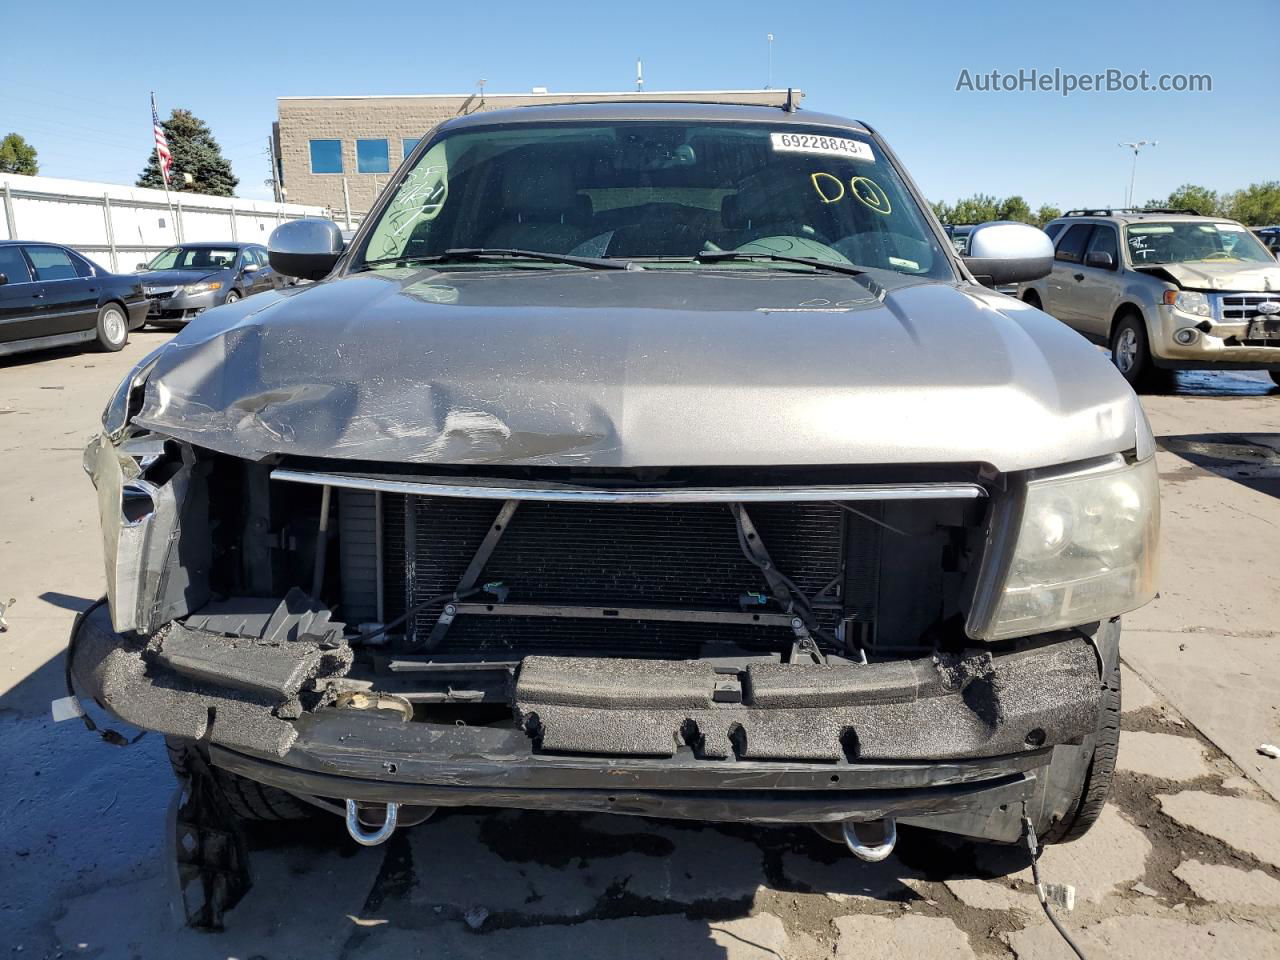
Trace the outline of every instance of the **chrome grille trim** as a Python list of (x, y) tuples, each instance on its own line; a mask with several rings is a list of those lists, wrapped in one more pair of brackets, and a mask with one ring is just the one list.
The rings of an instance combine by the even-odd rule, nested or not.
[(1238, 293), (1220, 294), (1219, 316), (1224, 321), (1234, 321), (1238, 322), (1257, 319), (1262, 316), (1257, 309), (1259, 304), (1266, 302), (1275, 302), (1280, 303), (1280, 292), (1274, 293), (1257, 292), (1253, 293)]
[(528, 484), (512, 481), (487, 482), (426, 477), (406, 480), (279, 468), (270, 473), (274, 480), (340, 488), (421, 496), (437, 496), (474, 499), (627, 504), (650, 503), (729, 503), (827, 501), (855, 501), (980, 499), (988, 495), (980, 484), (933, 482), (902, 484), (864, 484), (727, 487), (637, 488), (613, 489), (551, 484)]

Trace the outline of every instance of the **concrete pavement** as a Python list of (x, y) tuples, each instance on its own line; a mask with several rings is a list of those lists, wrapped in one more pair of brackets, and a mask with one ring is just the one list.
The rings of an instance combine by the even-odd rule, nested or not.
[[(375, 850), (354, 847), (334, 819), (318, 836), (287, 836), (254, 854), (255, 886), (216, 937), (181, 930), (168, 914), (163, 821), (173, 787), (157, 737), (126, 748), (107, 745), (73, 723), (51, 724), (47, 702), (62, 693), (61, 651), (73, 614), (103, 591), (92, 490), (78, 463), (107, 395), (128, 367), (167, 335), (137, 332), (123, 354), (61, 353), (0, 360), (0, 603), (15, 597), (0, 650), (0, 946), (22, 956), (248, 958), (493, 957), (744, 958), (1069, 957), (1036, 905), (1023, 853), (904, 830), (897, 854), (882, 865), (866, 865), (805, 829), (727, 827), (609, 817), (464, 810), (449, 812)], [(1280, 740), (1279, 616), (1280, 392), (1255, 375), (1183, 375), (1175, 392), (1143, 399), (1158, 435), (1165, 510), (1162, 596), (1126, 621), (1124, 730), (1115, 800), (1093, 832), (1077, 843), (1047, 850), (1041, 862), (1046, 880), (1076, 885), (1078, 906), (1063, 918), (1093, 957), (1280, 956), (1280, 763), (1254, 754), (1257, 742)]]

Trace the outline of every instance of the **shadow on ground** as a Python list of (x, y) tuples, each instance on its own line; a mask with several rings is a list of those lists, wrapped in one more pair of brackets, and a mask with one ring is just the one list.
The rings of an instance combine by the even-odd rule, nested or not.
[(1164, 436), (1156, 438), (1160, 448), (1176, 454), (1195, 465), (1260, 492), (1275, 497), (1280, 497), (1280, 433), (1251, 434), (1208, 433), (1204, 434)]

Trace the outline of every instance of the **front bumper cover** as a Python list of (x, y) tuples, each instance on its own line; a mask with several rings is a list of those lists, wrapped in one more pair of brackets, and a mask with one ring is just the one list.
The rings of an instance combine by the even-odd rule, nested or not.
[[(572, 677), (550, 683), (553, 664), (534, 664), (533, 683), (515, 695), (517, 712), (527, 717), (536, 703), (542, 742), (519, 727), (462, 727), (404, 720), (398, 713), (325, 707), (299, 711), (260, 695), (176, 674), (137, 640), (115, 633), (102, 607), (78, 621), (70, 663), (77, 686), (117, 717), (137, 726), (205, 743), (215, 766), (300, 794), (362, 801), (599, 811), (680, 818), (774, 822), (866, 820), (887, 816), (996, 839), (1016, 840), (1021, 803), (1028, 800), (1037, 819), (1063, 814), (1046, 785), (1069, 779), (1091, 747), (1099, 702), (1098, 659), (1094, 646), (1082, 638), (986, 658), (989, 670), (965, 661), (925, 669), (923, 661), (794, 669), (826, 671), (823, 682), (784, 689), (787, 674), (760, 684), (762, 706), (729, 703), (710, 707), (747, 732), (723, 758), (667, 736), (668, 724), (683, 708), (650, 709), (643, 681), (609, 707)], [(825, 741), (831, 729), (846, 752), (829, 758), (826, 747), (794, 753), (786, 742)], [(617, 736), (667, 739), (662, 750), (631, 751)], [(1101, 649), (1115, 651), (1119, 625), (1103, 625), (1095, 639)], [(562, 742), (554, 752), (545, 741), (553, 725), (581, 743)], [(620, 748), (602, 756), (608, 742)]]

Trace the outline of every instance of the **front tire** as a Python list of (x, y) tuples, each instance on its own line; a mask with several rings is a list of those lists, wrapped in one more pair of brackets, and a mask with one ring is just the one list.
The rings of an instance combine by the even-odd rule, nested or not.
[(1038, 310), (1043, 310), (1042, 302), (1035, 290), (1028, 290), (1023, 297), (1024, 302)]
[[(216, 784), (234, 815), (244, 821), (297, 821), (311, 818), (317, 812), (314, 808), (284, 791), (234, 774), (208, 763), (208, 756), (204, 754), (205, 765), (211, 771)], [(166, 736), (165, 741), (168, 757), (176, 778), (184, 784), (191, 779), (193, 765), (189, 755), (191, 751), (202, 749), (197, 744)]]
[(224, 303), (229, 304), (235, 303), (241, 299), (240, 295), (237, 291), (233, 290), (228, 293)]
[(108, 352), (119, 352), (128, 342), (128, 316), (119, 304), (109, 303), (99, 309), (96, 324), (96, 341), (99, 348)]
[(1110, 347), (1113, 362), (1119, 371), (1136, 391), (1151, 388), (1159, 377), (1151, 357), (1145, 323), (1139, 315), (1127, 314), (1116, 323), (1112, 333)]
[(1075, 797), (1066, 815), (1051, 826), (1040, 838), (1043, 844), (1071, 842), (1083, 836), (1100, 816), (1110, 795), (1119, 746), (1121, 711), (1121, 677), (1118, 657), (1116, 664), (1111, 670), (1103, 688), (1093, 752)]

